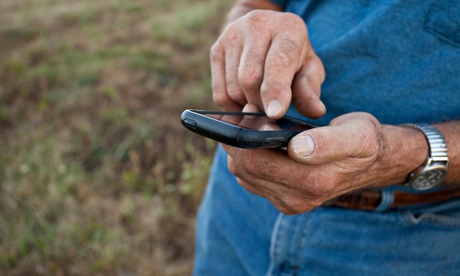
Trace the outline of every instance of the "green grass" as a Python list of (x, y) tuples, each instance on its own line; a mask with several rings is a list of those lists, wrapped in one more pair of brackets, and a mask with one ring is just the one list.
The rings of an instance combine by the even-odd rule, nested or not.
[(0, 275), (119, 275), (190, 275), (193, 258), (194, 220), (207, 178), (215, 143), (187, 132), (179, 123), (180, 112), (186, 108), (212, 108), (208, 58), (209, 47), (217, 36), (221, 21), (232, 1), (190, 0), (167, 1), (163, 0), (58, 1), (50, 0), (0, 1), (0, 148)]

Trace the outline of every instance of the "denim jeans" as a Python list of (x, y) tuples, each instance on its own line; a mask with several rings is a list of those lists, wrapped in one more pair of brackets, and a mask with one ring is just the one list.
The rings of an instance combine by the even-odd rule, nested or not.
[(416, 208), (396, 209), (380, 208), (380, 211), (357, 211), (333, 207), (319, 207), (307, 213), (291, 216), (279, 213), (270, 202), (241, 188), (226, 168), (227, 161), (225, 153), (220, 147), (216, 154), (211, 176), (197, 220), (195, 275), (399, 275), (460, 275), (460, 202), (456, 200)]

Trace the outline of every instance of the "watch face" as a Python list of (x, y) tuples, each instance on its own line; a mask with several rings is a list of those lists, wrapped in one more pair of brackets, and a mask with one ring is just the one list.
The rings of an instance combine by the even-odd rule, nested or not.
[(431, 169), (420, 172), (415, 179), (412, 184), (413, 188), (419, 190), (424, 190), (429, 189), (435, 186), (441, 182), (447, 174), (447, 170), (444, 168), (431, 168)]

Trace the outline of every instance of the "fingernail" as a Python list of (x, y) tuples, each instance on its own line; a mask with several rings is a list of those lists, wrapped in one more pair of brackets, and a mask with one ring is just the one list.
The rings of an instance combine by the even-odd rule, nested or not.
[(309, 135), (305, 135), (307, 136), (298, 136), (294, 137), (291, 141), (291, 144), (292, 148), (296, 155), (300, 157), (307, 157), (311, 155), (314, 151), (315, 149), (315, 143), (311, 136)]
[(280, 113), (281, 113), (283, 109), (280, 102), (278, 100), (275, 100), (271, 101), (267, 107), (267, 108), (266, 112), (269, 117), (274, 117)]
[(249, 103), (245, 105), (242, 111), (245, 112), (259, 112), (259, 110), (257, 106), (253, 104)]
[(323, 112), (325, 113), (326, 111), (326, 107), (322, 101), (320, 101), (320, 104)]
[(264, 131), (271, 131), (275, 130), (274, 128), (267, 124), (266, 124), (262, 126), (261, 130)]

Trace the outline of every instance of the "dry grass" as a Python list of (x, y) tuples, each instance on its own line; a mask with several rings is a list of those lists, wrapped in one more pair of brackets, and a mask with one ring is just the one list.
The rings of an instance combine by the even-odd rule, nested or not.
[(179, 123), (180, 112), (186, 108), (212, 108), (208, 64), (208, 49), (217, 35), (222, 18), (232, 1), (196, 0), (112, 0), (102, 1), (80, 0), (5, 0), (0, 2), (0, 157), (0, 275), (190, 275), (193, 256), (194, 219), (206, 180), (215, 144), (187, 132)]

